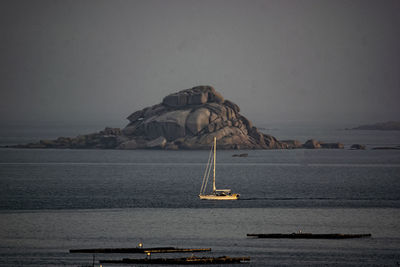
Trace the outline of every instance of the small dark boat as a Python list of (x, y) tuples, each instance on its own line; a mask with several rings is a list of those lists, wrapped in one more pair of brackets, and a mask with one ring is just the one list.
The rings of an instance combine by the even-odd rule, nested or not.
[(338, 233), (328, 234), (321, 234), (303, 233), (299, 232), (299, 233), (284, 234), (280, 233), (262, 234), (247, 234), (247, 236), (251, 237), (262, 238), (266, 238), (285, 239), (283, 238), (290, 239), (345, 239), (356, 238), (371, 237), (371, 234), (342, 234)]
[(249, 257), (229, 257), (225, 256), (219, 257), (199, 257), (191, 256), (193, 257), (175, 258), (156, 258), (152, 259), (150, 258), (139, 259), (125, 258), (121, 260), (100, 260), (100, 263), (127, 264), (177, 264), (182, 265), (205, 264), (224, 264), (243, 263), (251, 261)]
[(248, 153), (243, 153), (241, 154), (233, 154), (232, 157), (248, 157)]

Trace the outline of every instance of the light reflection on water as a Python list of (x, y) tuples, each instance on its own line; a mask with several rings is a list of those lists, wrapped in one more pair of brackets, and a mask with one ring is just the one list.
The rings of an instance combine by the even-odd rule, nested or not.
[[(271, 208), (219, 209), (145, 209), (80, 210), (19, 212), (0, 212), (0, 235), (1, 241), (0, 253), (4, 256), (0, 262), (0, 266), (16, 265), (17, 257), (20, 265), (49, 265), (61, 260), (67, 265), (85, 264), (91, 260), (91, 255), (68, 254), (68, 249), (79, 248), (112, 247), (135, 247), (141, 239), (146, 246), (211, 247), (213, 256), (250, 256), (252, 260), (251, 266), (280, 265), (322, 265), (326, 264), (383, 265), (392, 265), (400, 259), (398, 248), (400, 244), (400, 214), (397, 209), (342, 209), (338, 208), (324, 209), (313, 208), (309, 209)], [(372, 238), (344, 240), (293, 240), (255, 239), (246, 237), (246, 233), (291, 233), (299, 230), (316, 233), (372, 233)], [(97, 255), (98, 260), (118, 256)], [(120, 255), (121, 258), (128, 255)]]
[[(285, 265), (290, 266), (351, 265), (355, 266), (394, 265), (400, 261), (400, 217), (400, 182), (400, 159), (398, 151), (301, 150), (267, 151), (246, 151), (248, 158), (233, 158), (234, 151), (218, 151), (217, 186), (228, 187), (241, 194), (242, 200), (225, 202), (200, 201), (197, 196), (209, 151), (113, 151), (77, 150), (26, 150), (0, 149), (0, 266), (74, 266), (91, 264), (91, 255), (68, 254), (68, 250), (74, 248), (111, 247), (134, 247), (141, 239), (148, 246), (211, 247), (215, 256), (249, 256), (253, 259), (249, 266), (268, 266)], [(247, 238), (246, 233), (295, 232), (299, 230), (316, 233), (372, 233), (372, 238), (348, 240), (276, 240)], [(114, 255), (120, 259), (128, 255)], [(96, 258), (109, 258), (106, 254)]]
[(67, 150), (23, 150), (1, 149), (0, 157), (0, 210), (37, 209), (146, 208), (198, 208), (217, 207), (221, 208), (304, 207), (400, 207), (400, 185), (397, 181), (400, 177), (400, 162), (399, 151), (373, 151), (323, 150), (248, 151), (249, 157), (239, 159), (232, 156), (233, 151), (222, 151), (218, 152), (217, 179), (217, 186), (230, 188), (235, 192), (240, 193), (243, 201), (224, 203), (199, 202), (197, 198), (205, 166), (204, 160), (208, 155), (208, 151), (121, 151)]

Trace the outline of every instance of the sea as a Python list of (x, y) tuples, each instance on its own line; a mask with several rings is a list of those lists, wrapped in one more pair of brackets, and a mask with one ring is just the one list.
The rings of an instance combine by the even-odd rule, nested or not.
[[(117, 150), (28, 149), (0, 148), (0, 266), (100, 266), (98, 260), (147, 257), (139, 254), (81, 254), (69, 253), (69, 249), (100, 248), (120, 248), (137, 247), (140, 242), (146, 247), (170, 246), (184, 248), (211, 248), (211, 252), (194, 253), (194, 256), (204, 257), (208, 256), (251, 257), (246, 266), (400, 266), (400, 150), (372, 150), (373, 146), (400, 146), (400, 131), (366, 131), (346, 130), (342, 125), (301, 125), (293, 126), (289, 125), (268, 125), (262, 130), (280, 139), (297, 139), (303, 142), (311, 138), (329, 142), (343, 142), (345, 149), (243, 150), (217, 150), (217, 188), (229, 188), (242, 197), (235, 201), (205, 201), (198, 198), (209, 151)], [(88, 133), (101, 130), (87, 125), (48, 127), (28, 127), (24, 125), (11, 125), (0, 129), (0, 145), (34, 142), (40, 139)], [(273, 233), (343, 233), (372, 234), (370, 238), (334, 240), (265, 239), (249, 238), (246, 234)], [(150, 255), (151, 258), (193, 256), (189, 254)], [(349, 150), (350, 146), (356, 143), (367, 145), (367, 150)], [(239, 153), (247, 153), (248, 157), (231, 157)], [(101, 266), (119, 266), (109, 264)]]

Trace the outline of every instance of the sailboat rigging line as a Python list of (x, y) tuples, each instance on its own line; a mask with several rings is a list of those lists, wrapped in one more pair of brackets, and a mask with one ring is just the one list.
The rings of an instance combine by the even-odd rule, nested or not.
[(211, 156), (212, 155), (212, 151), (210, 151), (208, 159), (208, 162), (205, 170), (203, 179), (202, 184), (200, 191), (200, 195), (201, 193), (202, 195), (205, 190), (207, 183), (206, 181), (208, 180), (207, 171), (209, 169)]
[[(200, 195), (201, 193), (202, 195), (205, 190), (206, 184), (207, 179), (208, 179), (206, 175), (207, 175), (208, 165), (207, 163), (206, 169), (204, 173), (204, 175), (202, 185), (200, 192)], [(209, 157), (210, 159), (210, 154)]]
[[(203, 200), (235, 200), (239, 199), (240, 195), (241, 194), (233, 193), (232, 194), (231, 189), (222, 189), (218, 190), (217, 191), (215, 182), (216, 176), (215, 178), (216, 166), (216, 147), (217, 149), (216, 141), (216, 137), (214, 137), (214, 143), (211, 147), (211, 151), (213, 152), (213, 156), (211, 160), (210, 155), (208, 160), (207, 165), (203, 179), (202, 186), (200, 190), (199, 198)], [(213, 190), (211, 194), (205, 194), (205, 193), (207, 186), (209, 178), (210, 179), (211, 167), (213, 170)]]
[(213, 192), (216, 192), (215, 178), (216, 172), (216, 137), (214, 137), (214, 149), (213, 164)]
[(213, 165), (213, 161), (212, 157), (210, 157), (209, 162), (207, 164), (208, 168), (207, 169), (207, 173), (205, 182), (205, 186), (204, 186), (202, 194), (204, 194), (206, 190), (210, 175), (211, 169), (212, 163)]
[(207, 187), (208, 181), (210, 176), (211, 168), (211, 167), (213, 163), (213, 159), (211, 157), (208, 163), (208, 167), (209, 165), (208, 169), (207, 176), (204, 188), (202, 193), (204, 194)]

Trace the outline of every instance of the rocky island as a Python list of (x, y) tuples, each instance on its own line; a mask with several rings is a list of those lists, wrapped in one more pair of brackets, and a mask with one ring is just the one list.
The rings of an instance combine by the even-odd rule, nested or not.
[(170, 150), (185, 149), (208, 149), (214, 137), (218, 140), (218, 149), (277, 149), (300, 148), (344, 148), (341, 143), (324, 143), (314, 140), (308, 140), (304, 145), (295, 140), (278, 141), (275, 137), (263, 133), (252, 124), (250, 120), (241, 115), (239, 106), (226, 99), (211, 86), (198, 86), (168, 95), (160, 103), (134, 112), (128, 117), (129, 123), (122, 130), (118, 128), (107, 128), (97, 133), (82, 135), (73, 138), (67, 137), (60, 137), (55, 140), (42, 140), (38, 143), (12, 146), (20, 148), (87, 148), (110, 149), (166, 149)]
[(372, 124), (357, 126), (357, 127), (350, 129), (353, 130), (400, 130), (400, 122), (398, 121), (386, 121), (388, 122), (383, 122)]

